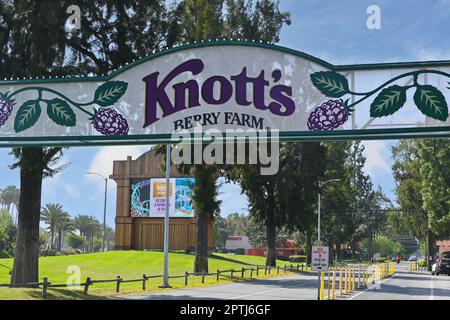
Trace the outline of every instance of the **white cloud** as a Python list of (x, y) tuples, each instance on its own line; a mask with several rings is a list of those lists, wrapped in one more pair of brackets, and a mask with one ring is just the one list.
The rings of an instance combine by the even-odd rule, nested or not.
[[(112, 174), (114, 160), (126, 160), (127, 156), (131, 156), (135, 159), (150, 149), (146, 146), (112, 146), (110, 147), (102, 147), (94, 156), (88, 168), (87, 172), (93, 172), (98, 173), (106, 177)], [(104, 180), (101, 179), (101, 177), (94, 175), (85, 175), (89, 182), (90, 181), (97, 184), (99, 188), (103, 191), (104, 187)]]
[(64, 187), (65, 191), (71, 196), (76, 199), (79, 199), (81, 195), (80, 190), (79, 192), (74, 184), (65, 184)]
[[(61, 180), (61, 175), (65, 173), (64, 169), (63, 171), (58, 173), (52, 177), (47, 177), (43, 180), (42, 189), (42, 193), (43, 197), (52, 197), (56, 195), (56, 191), (60, 190), (59, 189), (59, 184)], [(64, 154), (64, 155), (57, 163), (53, 165), (53, 169), (67, 164), (70, 164), (70, 159), (67, 154)]]
[(379, 173), (380, 170), (385, 171), (389, 171), (390, 167), (386, 159), (386, 158), (390, 156), (390, 152), (386, 142), (384, 141), (378, 141), (375, 140), (371, 141), (364, 141), (363, 144), (365, 147), (363, 154), (366, 158), (366, 161), (364, 169), (365, 172), (370, 175)]
[(421, 48), (415, 47), (410, 49), (412, 56), (416, 59), (420, 61), (441, 60), (446, 60), (450, 59), (450, 55), (448, 52), (441, 49), (435, 48)]

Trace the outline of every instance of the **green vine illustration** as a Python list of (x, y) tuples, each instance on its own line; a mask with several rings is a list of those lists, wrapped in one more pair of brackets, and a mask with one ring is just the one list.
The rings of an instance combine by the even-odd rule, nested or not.
[[(76, 125), (76, 115), (72, 107), (77, 109), (86, 114), (96, 130), (105, 135), (123, 135), (128, 133), (128, 124), (125, 118), (114, 110), (105, 107), (110, 106), (117, 102), (126, 92), (128, 84), (122, 81), (111, 81), (103, 84), (97, 88), (92, 101), (85, 103), (76, 102), (59, 92), (50, 88), (34, 86), (22, 88), (13, 92), (4, 94), (0, 94), (0, 126), (4, 124), (12, 112), (14, 104), (13, 97), (27, 91), (36, 91), (37, 98), (26, 101), (18, 108), (14, 121), (14, 129), (17, 133), (29, 129), (38, 121), (42, 113), (41, 104), (45, 104), (48, 117), (55, 123), (62, 126), (71, 127)], [(43, 99), (43, 92), (55, 96), (53, 99)], [(85, 108), (94, 104), (100, 106), (99, 110), (93, 108), (92, 111)]]
[[(450, 78), (450, 74), (437, 70), (418, 70), (399, 75), (385, 82), (371, 91), (365, 92), (354, 92), (350, 90), (347, 79), (342, 75), (333, 71), (323, 71), (314, 73), (310, 75), (313, 85), (321, 92), (328, 97), (333, 98), (340, 98), (348, 94), (354, 96), (361, 96), (361, 98), (350, 104), (348, 103), (349, 99), (344, 102), (342, 99), (338, 100), (330, 100), (317, 107), (310, 115), (308, 122), (308, 128), (313, 131), (332, 130), (343, 124), (354, 109), (355, 106), (379, 92), (370, 105), (370, 117), (382, 117), (392, 115), (403, 107), (406, 102), (407, 98), (406, 94), (409, 89), (415, 88), (413, 99), (416, 106), (423, 114), (434, 119), (442, 121), (446, 121), (448, 117), (449, 113), (448, 105), (442, 92), (434, 86), (425, 84), (421, 84), (417, 81), (420, 74), (435, 74)], [(410, 85), (401, 86), (393, 83), (400, 79), (409, 77), (412, 77), (413, 83)]]

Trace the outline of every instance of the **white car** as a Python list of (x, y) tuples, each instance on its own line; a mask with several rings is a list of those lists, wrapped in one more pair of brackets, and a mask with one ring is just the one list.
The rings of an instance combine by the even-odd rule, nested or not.
[(417, 257), (415, 256), (410, 256), (408, 260), (409, 261), (417, 261)]

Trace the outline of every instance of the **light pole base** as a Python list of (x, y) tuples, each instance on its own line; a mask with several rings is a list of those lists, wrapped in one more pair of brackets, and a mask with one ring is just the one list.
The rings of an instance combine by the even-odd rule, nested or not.
[(168, 284), (163, 284), (157, 287), (162, 288), (171, 288), (173, 287)]

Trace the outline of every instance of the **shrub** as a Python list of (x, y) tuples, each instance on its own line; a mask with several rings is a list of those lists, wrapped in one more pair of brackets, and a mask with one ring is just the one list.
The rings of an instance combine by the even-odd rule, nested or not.
[(9, 258), (13, 257), (7, 252), (3, 250), (1, 251), (0, 252), (0, 259)]
[(427, 262), (426, 259), (419, 259), (418, 262), (418, 266), (422, 268), (427, 266)]
[(86, 242), (84, 238), (78, 235), (69, 234), (67, 237), (67, 244), (71, 247), (75, 249), (79, 249), (80, 250), (85, 246)]
[(306, 262), (307, 257), (305, 256), (307, 255), (293, 255), (289, 256), (289, 261), (294, 262)]

